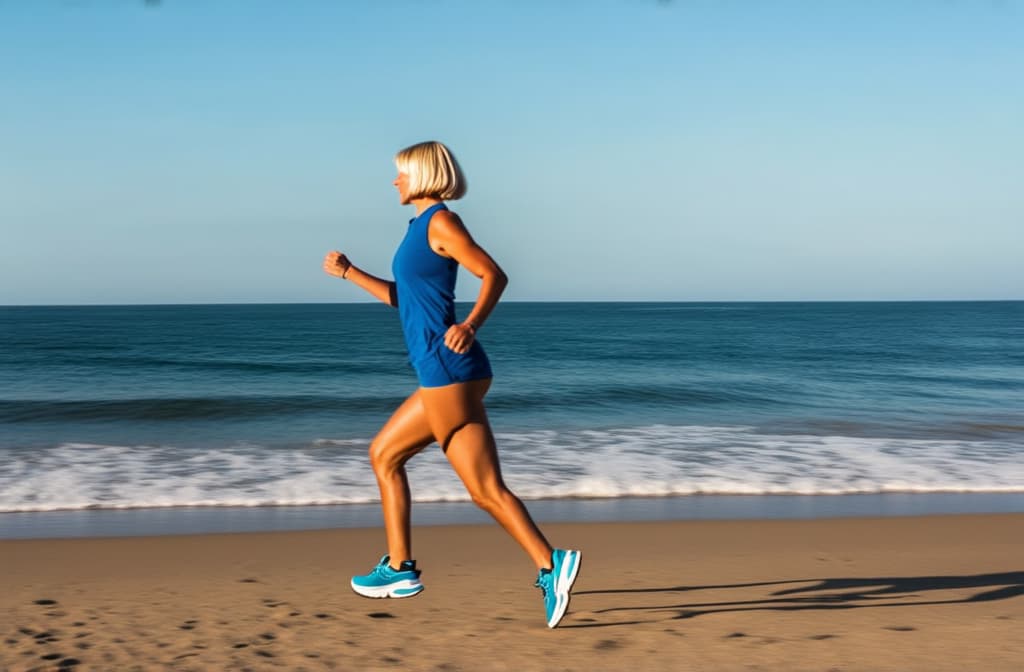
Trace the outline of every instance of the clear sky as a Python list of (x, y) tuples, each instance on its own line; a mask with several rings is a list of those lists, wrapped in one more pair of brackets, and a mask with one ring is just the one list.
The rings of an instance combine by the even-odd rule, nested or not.
[[(511, 277), (507, 300), (761, 300), (1024, 299), (1024, 2), (971, 0), (703, 1), (389, 1), (0, 0), (0, 304), (362, 301), (370, 298), (319, 269), (326, 250), (341, 249), (368, 271), (390, 277), (390, 260), (412, 210), (398, 206), (392, 185), (394, 151), (425, 138), (443, 140), (454, 150), (470, 179), (469, 195), (452, 206)], [(459, 299), (472, 299), (477, 286), (463, 277)]]

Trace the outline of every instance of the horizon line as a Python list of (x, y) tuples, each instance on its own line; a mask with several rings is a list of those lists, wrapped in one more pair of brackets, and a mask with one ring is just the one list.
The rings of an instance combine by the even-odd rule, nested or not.
[[(502, 304), (743, 304), (826, 303), (1005, 303), (1024, 302), (1024, 298), (1002, 299), (943, 299), (750, 299), (704, 300), (664, 299), (559, 299), (529, 300), (513, 299), (501, 301)], [(221, 301), (210, 302), (90, 303), (42, 303), (34, 304), (24, 303), (0, 304), (0, 308), (35, 308), (112, 307), (175, 307), (198, 306), (244, 306), (327, 305), (377, 305), (378, 301), (237, 301), (233, 302)], [(455, 300), (456, 304), (474, 304), (471, 300)]]

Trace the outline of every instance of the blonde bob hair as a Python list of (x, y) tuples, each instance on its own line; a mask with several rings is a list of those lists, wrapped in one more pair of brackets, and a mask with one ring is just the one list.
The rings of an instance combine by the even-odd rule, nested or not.
[(427, 141), (410, 146), (398, 152), (395, 157), (395, 163), (398, 171), (409, 176), (408, 199), (432, 197), (444, 200), (452, 200), (462, 198), (467, 192), (467, 181), (455, 157), (445, 145), (436, 141)]

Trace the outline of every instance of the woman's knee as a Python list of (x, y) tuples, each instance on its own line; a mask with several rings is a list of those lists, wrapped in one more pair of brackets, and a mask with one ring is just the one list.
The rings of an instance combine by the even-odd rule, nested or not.
[(374, 471), (378, 475), (387, 475), (393, 473), (405, 462), (399, 458), (397, 451), (378, 435), (371, 442), (368, 452), (369, 460)]
[(480, 508), (488, 512), (500, 511), (516, 501), (516, 497), (502, 484), (491, 484), (493, 485), (473, 487), (469, 491), (472, 501)]

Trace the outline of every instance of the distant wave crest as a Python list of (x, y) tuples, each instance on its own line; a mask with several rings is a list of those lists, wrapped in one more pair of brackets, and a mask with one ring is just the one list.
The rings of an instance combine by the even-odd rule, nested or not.
[(215, 397), (206, 396), (196, 397), (66, 400), (36, 401), (32, 400), (0, 401), (0, 422), (12, 423), (50, 421), (83, 421), (99, 420), (122, 421), (156, 421), (206, 419), (239, 419), (273, 417), (296, 413), (344, 410), (349, 413), (372, 412), (383, 414), (401, 403), (401, 397), (364, 397), (347, 398), (329, 395), (226, 395)]

